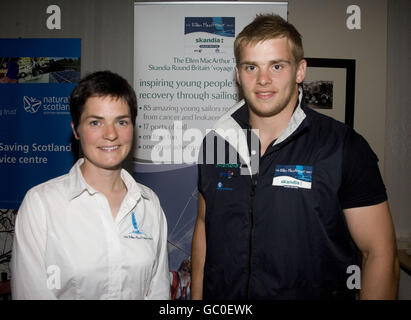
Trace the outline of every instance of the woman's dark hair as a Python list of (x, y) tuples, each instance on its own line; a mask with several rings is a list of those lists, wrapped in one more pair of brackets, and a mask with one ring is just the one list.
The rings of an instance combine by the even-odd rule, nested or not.
[(70, 96), (70, 112), (75, 130), (78, 127), (82, 113), (83, 113), (86, 100), (92, 97), (104, 97), (109, 96), (115, 98), (121, 98), (128, 104), (131, 116), (131, 120), (134, 127), (137, 114), (137, 102), (136, 95), (133, 89), (125, 79), (119, 75), (110, 71), (99, 71), (90, 74), (80, 80), (77, 86), (72, 92)]

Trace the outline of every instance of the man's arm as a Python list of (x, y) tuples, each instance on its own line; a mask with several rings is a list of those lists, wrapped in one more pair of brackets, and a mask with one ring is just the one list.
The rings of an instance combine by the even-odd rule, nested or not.
[(399, 272), (399, 261), (397, 256), (396, 241), (394, 229), (390, 212), (387, 201), (378, 204), (370, 206), (346, 209), (344, 211), (345, 216), (349, 230), (353, 239), (363, 255), (361, 281), (360, 299), (396, 299), (398, 290)]
[(205, 221), (205, 216), (206, 208), (205, 199), (199, 191), (198, 207), (198, 211), (197, 218), (194, 230), (192, 242), (192, 250), (191, 254), (192, 262), (192, 270), (191, 293), (191, 300), (201, 300), (202, 298), (203, 284), (204, 266), (206, 251), (206, 244)]

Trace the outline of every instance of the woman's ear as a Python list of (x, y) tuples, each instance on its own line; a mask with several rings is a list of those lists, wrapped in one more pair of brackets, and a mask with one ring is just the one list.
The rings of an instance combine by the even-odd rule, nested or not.
[(73, 122), (71, 122), (72, 131), (75, 138), (75, 139), (79, 140), (80, 138), (79, 134), (78, 134)]

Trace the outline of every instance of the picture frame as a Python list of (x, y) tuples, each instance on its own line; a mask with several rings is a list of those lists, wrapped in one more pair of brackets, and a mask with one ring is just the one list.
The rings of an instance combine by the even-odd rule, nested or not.
[(344, 123), (353, 128), (354, 124), (355, 85), (356, 59), (307, 58), (305, 58), (307, 63), (307, 73), (306, 78), (303, 82), (305, 102), (312, 107), (321, 113), (328, 115)]

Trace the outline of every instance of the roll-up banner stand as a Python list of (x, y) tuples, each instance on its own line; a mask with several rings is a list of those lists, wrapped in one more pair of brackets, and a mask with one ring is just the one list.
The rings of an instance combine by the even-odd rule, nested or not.
[[(260, 13), (275, 13), (287, 20), (287, 2), (137, 2), (134, 8), (134, 87), (137, 93), (138, 109), (136, 139), (134, 154), (134, 176), (136, 180), (152, 188), (158, 195), (167, 218), (168, 226), (168, 243), (170, 271), (178, 271), (190, 257), (192, 235), (197, 212), (197, 160), (198, 150), (207, 130), (212, 128), (215, 121), (240, 99), (235, 77), (235, 62), (233, 48), (235, 36)], [(181, 294), (176, 297), (190, 298)]]

